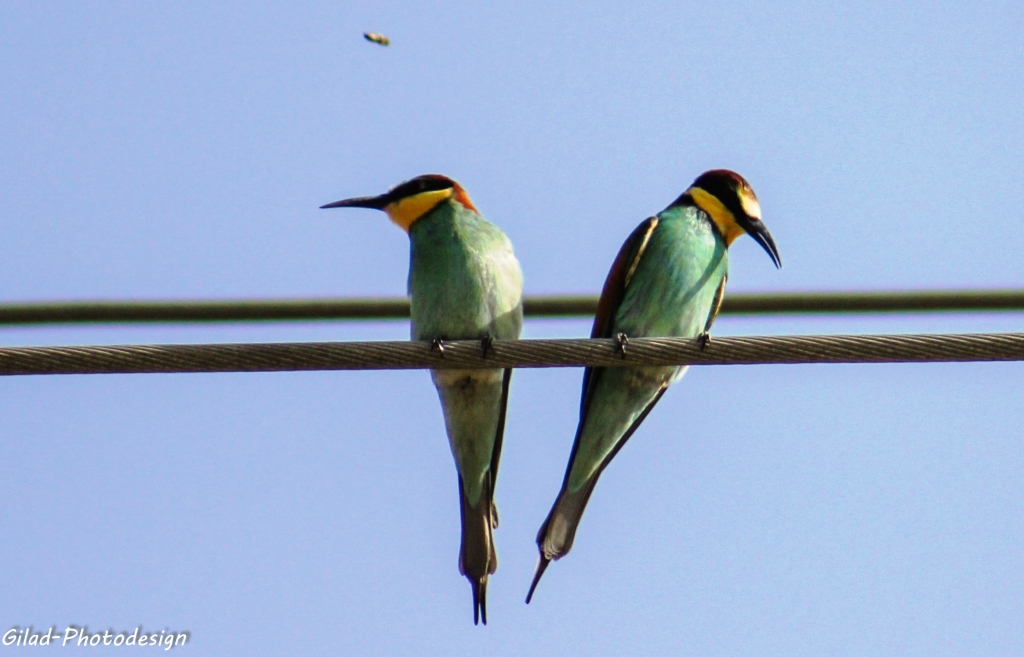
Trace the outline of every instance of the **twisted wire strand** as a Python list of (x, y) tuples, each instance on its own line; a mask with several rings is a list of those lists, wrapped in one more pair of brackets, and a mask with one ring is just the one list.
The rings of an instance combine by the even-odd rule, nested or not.
[(766, 336), (713, 338), (704, 348), (696, 338), (637, 338), (629, 340), (623, 354), (614, 339), (565, 339), (494, 341), (485, 356), (480, 341), (455, 341), (444, 343), (443, 352), (424, 342), (387, 341), (353, 342), (25, 347), (0, 348), (0, 375), (300, 371), (329, 370), (532, 368), (554, 367), (846, 363), (900, 363), (1002, 361), (1024, 361), (1024, 333), (991, 334)]

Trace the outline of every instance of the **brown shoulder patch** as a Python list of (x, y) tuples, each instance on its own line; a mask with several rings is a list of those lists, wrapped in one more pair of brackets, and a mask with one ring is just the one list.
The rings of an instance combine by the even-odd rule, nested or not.
[(599, 301), (591, 336), (592, 338), (609, 337), (613, 318), (623, 298), (628, 281), (635, 270), (641, 254), (658, 222), (657, 217), (650, 217), (639, 225), (624, 242), (612, 265), (605, 281)]

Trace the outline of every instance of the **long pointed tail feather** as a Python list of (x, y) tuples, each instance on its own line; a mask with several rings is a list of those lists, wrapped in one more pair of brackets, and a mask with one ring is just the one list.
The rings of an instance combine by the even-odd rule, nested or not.
[(526, 602), (529, 603), (538, 584), (547, 567), (552, 560), (557, 560), (570, 552), (577, 529), (588, 501), (598, 480), (599, 473), (593, 476), (580, 491), (570, 492), (565, 487), (561, 490), (547, 518), (538, 532), (537, 543), (539, 550), (539, 560)]
[(573, 454), (570, 458), (562, 488), (547, 518), (538, 532), (537, 541), (540, 557), (526, 602), (529, 603), (540, 579), (551, 561), (559, 559), (567, 554), (571, 549), (578, 526), (590, 497), (602, 472), (626, 443), (661, 398), (668, 387), (667, 382), (660, 389), (652, 400), (638, 416), (591, 477), (580, 490), (573, 492), (568, 491), (568, 484), (583, 424), (578, 428), (576, 441)]
[(487, 581), (486, 577), (481, 581), (477, 581), (471, 578), (470, 581), (472, 589), (474, 610), (474, 624), (478, 625), (481, 619), (484, 625), (487, 625), (486, 596)]
[(481, 619), (487, 625), (486, 604), (486, 592), (488, 576), (497, 570), (497, 559), (494, 546), (492, 530), (496, 523), (496, 510), (492, 499), (490, 478), (487, 477), (483, 493), (476, 507), (471, 506), (465, 492), (463, 482), (460, 476), (459, 483), (462, 535), (459, 562), (460, 571), (470, 582), (473, 594), (474, 616), (474, 624), (478, 624)]
[(539, 557), (532, 582), (526, 598), (526, 604), (530, 604), (535, 590), (540, 580), (550, 563), (550, 559), (544, 557), (543, 552)]

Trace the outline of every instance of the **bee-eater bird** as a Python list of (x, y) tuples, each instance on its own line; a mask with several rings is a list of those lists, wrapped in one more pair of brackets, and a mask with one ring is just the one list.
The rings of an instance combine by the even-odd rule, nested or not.
[[(591, 338), (615, 337), (621, 349), (627, 349), (628, 337), (657, 336), (699, 337), (705, 342), (722, 300), (728, 272), (728, 247), (743, 233), (749, 234), (768, 252), (777, 268), (782, 266), (774, 241), (761, 220), (760, 204), (747, 181), (733, 171), (713, 170), (700, 175), (688, 189), (660, 213), (639, 224), (620, 249), (605, 282), (592, 330)], [(584, 373), (579, 423), (561, 490), (537, 537), (540, 557), (526, 601), (530, 602), (537, 584), (551, 561), (568, 554), (585, 507), (601, 473), (655, 406), (670, 384), (685, 374), (686, 367), (587, 368)]]
[[(408, 289), (411, 299), (411, 339), (430, 342), (443, 354), (445, 340), (480, 339), (485, 355), (493, 339), (518, 339), (522, 325), (522, 273), (507, 236), (482, 216), (459, 184), (445, 176), (430, 174), (401, 183), (380, 196), (347, 199), (325, 205), (321, 208), (352, 207), (382, 209), (391, 220), (409, 234), (411, 247)], [(496, 571), (497, 561), (492, 532), (498, 525), (497, 509), (493, 500), (504, 429), (511, 369), (481, 369), (477, 370), (434, 370), (430, 373), (439, 394), (449, 441), (458, 472), (462, 532), (459, 566), (472, 585), (475, 623), (486, 622), (486, 593), (488, 576)]]

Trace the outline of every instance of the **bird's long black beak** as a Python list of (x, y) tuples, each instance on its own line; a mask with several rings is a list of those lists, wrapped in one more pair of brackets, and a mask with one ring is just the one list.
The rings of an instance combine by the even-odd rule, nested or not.
[(324, 209), (346, 207), (355, 207), (376, 209), (381, 210), (391, 202), (389, 194), (382, 194), (382, 195), (370, 197), (359, 197), (342, 200), (320, 206), (320, 209)]
[(740, 223), (744, 229), (769, 255), (777, 268), (781, 268), (781, 260), (777, 248), (771, 235), (763, 222), (757, 219), (746, 218)]

